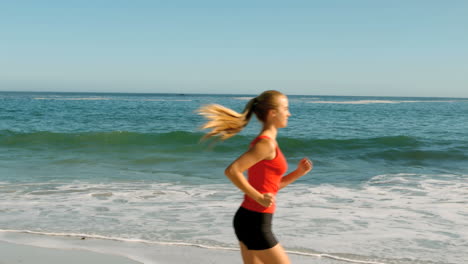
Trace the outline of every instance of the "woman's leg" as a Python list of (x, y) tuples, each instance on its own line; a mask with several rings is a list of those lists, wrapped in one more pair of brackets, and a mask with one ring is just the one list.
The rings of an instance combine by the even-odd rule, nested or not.
[[(236, 214), (233, 222), (236, 235), (239, 241), (242, 256), (244, 264), (290, 264), (289, 258), (284, 250), (275, 237), (271, 230), (272, 214), (265, 213), (261, 213), (250, 211), (241, 207)], [(246, 244), (248, 244), (251, 250), (247, 248)], [(261, 250), (255, 250), (256, 248)]]
[(248, 249), (245, 245), (244, 243), (240, 242), (239, 241), (241, 253), (243, 261), (244, 264), (263, 264), (263, 262), (257, 257), (252, 253), (254, 251)]
[[(253, 256), (251, 257), (254, 259), (259, 259), (261, 262), (258, 263), (279, 264), (290, 264), (290, 261), (285, 251), (282, 246), (278, 243), (277, 245), (269, 249), (263, 250), (249, 250), (248, 253)], [(244, 262), (247, 263), (249, 262)]]

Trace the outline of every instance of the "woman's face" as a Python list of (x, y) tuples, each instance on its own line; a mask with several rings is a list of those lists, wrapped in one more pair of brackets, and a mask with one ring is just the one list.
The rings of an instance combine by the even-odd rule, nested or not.
[(285, 96), (281, 96), (277, 98), (277, 101), (278, 107), (272, 111), (272, 115), (273, 119), (272, 120), (277, 128), (282, 128), (286, 127), (288, 123), (288, 119), (291, 115), (290, 111), (289, 113), (289, 109), (288, 98)]

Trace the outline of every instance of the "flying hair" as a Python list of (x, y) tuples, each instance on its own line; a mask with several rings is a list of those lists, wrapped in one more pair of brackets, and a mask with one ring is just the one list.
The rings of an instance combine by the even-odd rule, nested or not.
[(242, 113), (239, 113), (233, 110), (218, 104), (211, 104), (203, 106), (197, 110), (198, 114), (204, 116), (208, 121), (200, 129), (212, 129), (204, 135), (203, 139), (207, 139), (213, 137), (217, 137), (222, 140), (225, 140), (232, 137), (241, 131), (245, 127), (247, 126), (253, 113), (254, 113), (261, 122), (265, 122), (269, 110), (278, 108), (278, 104), (276, 98), (280, 96), (285, 96), (281, 92), (270, 90), (264, 92), (258, 96), (248, 101)]

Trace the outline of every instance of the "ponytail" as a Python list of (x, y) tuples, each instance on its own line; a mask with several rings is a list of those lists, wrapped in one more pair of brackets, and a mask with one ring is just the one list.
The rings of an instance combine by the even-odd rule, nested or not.
[(225, 140), (239, 133), (249, 122), (253, 113), (255, 113), (257, 117), (260, 121), (265, 122), (269, 110), (277, 108), (278, 106), (276, 98), (280, 96), (286, 96), (278, 91), (271, 90), (264, 92), (258, 96), (250, 100), (246, 105), (242, 113), (238, 113), (235, 111), (218, 104), (205, 105), (197, 110), (198, 114), (204, 116), (208, 121), (200, 128), (205, 129), (212, 129), (202, 139), (207, 139), (213, 137), (218, 137), (222, 140)]
[(214, 104), (206, 105), (198, 109), (198, 114), (203, 116), (210, 121), (208, 121), (200, 128), (205, 129), (212, 129), (203, 138), (205, 139), (217, 136), (222, 140), (225, 140), (235, 135), (241, 131), (249, 122), (251, 118), (256, 102), (256, 98), (252, 98), (246, 105), (243, 112), (239, 113), (233, 110), (218, 104)]

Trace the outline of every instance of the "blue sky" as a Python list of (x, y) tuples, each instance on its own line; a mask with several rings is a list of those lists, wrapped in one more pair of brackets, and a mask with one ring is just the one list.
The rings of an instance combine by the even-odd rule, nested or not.
[(0, 90), (7, 91), (147, 92), (204, 93), (242, 93), (254, 94), (269, 89), (277, 89), (289, 94), (336, 95), (468, 97), (468, 1), (411, 1), (361, 1), (357, 0), (289, 1), (117, 1), (18, 1), (0, 1)]

